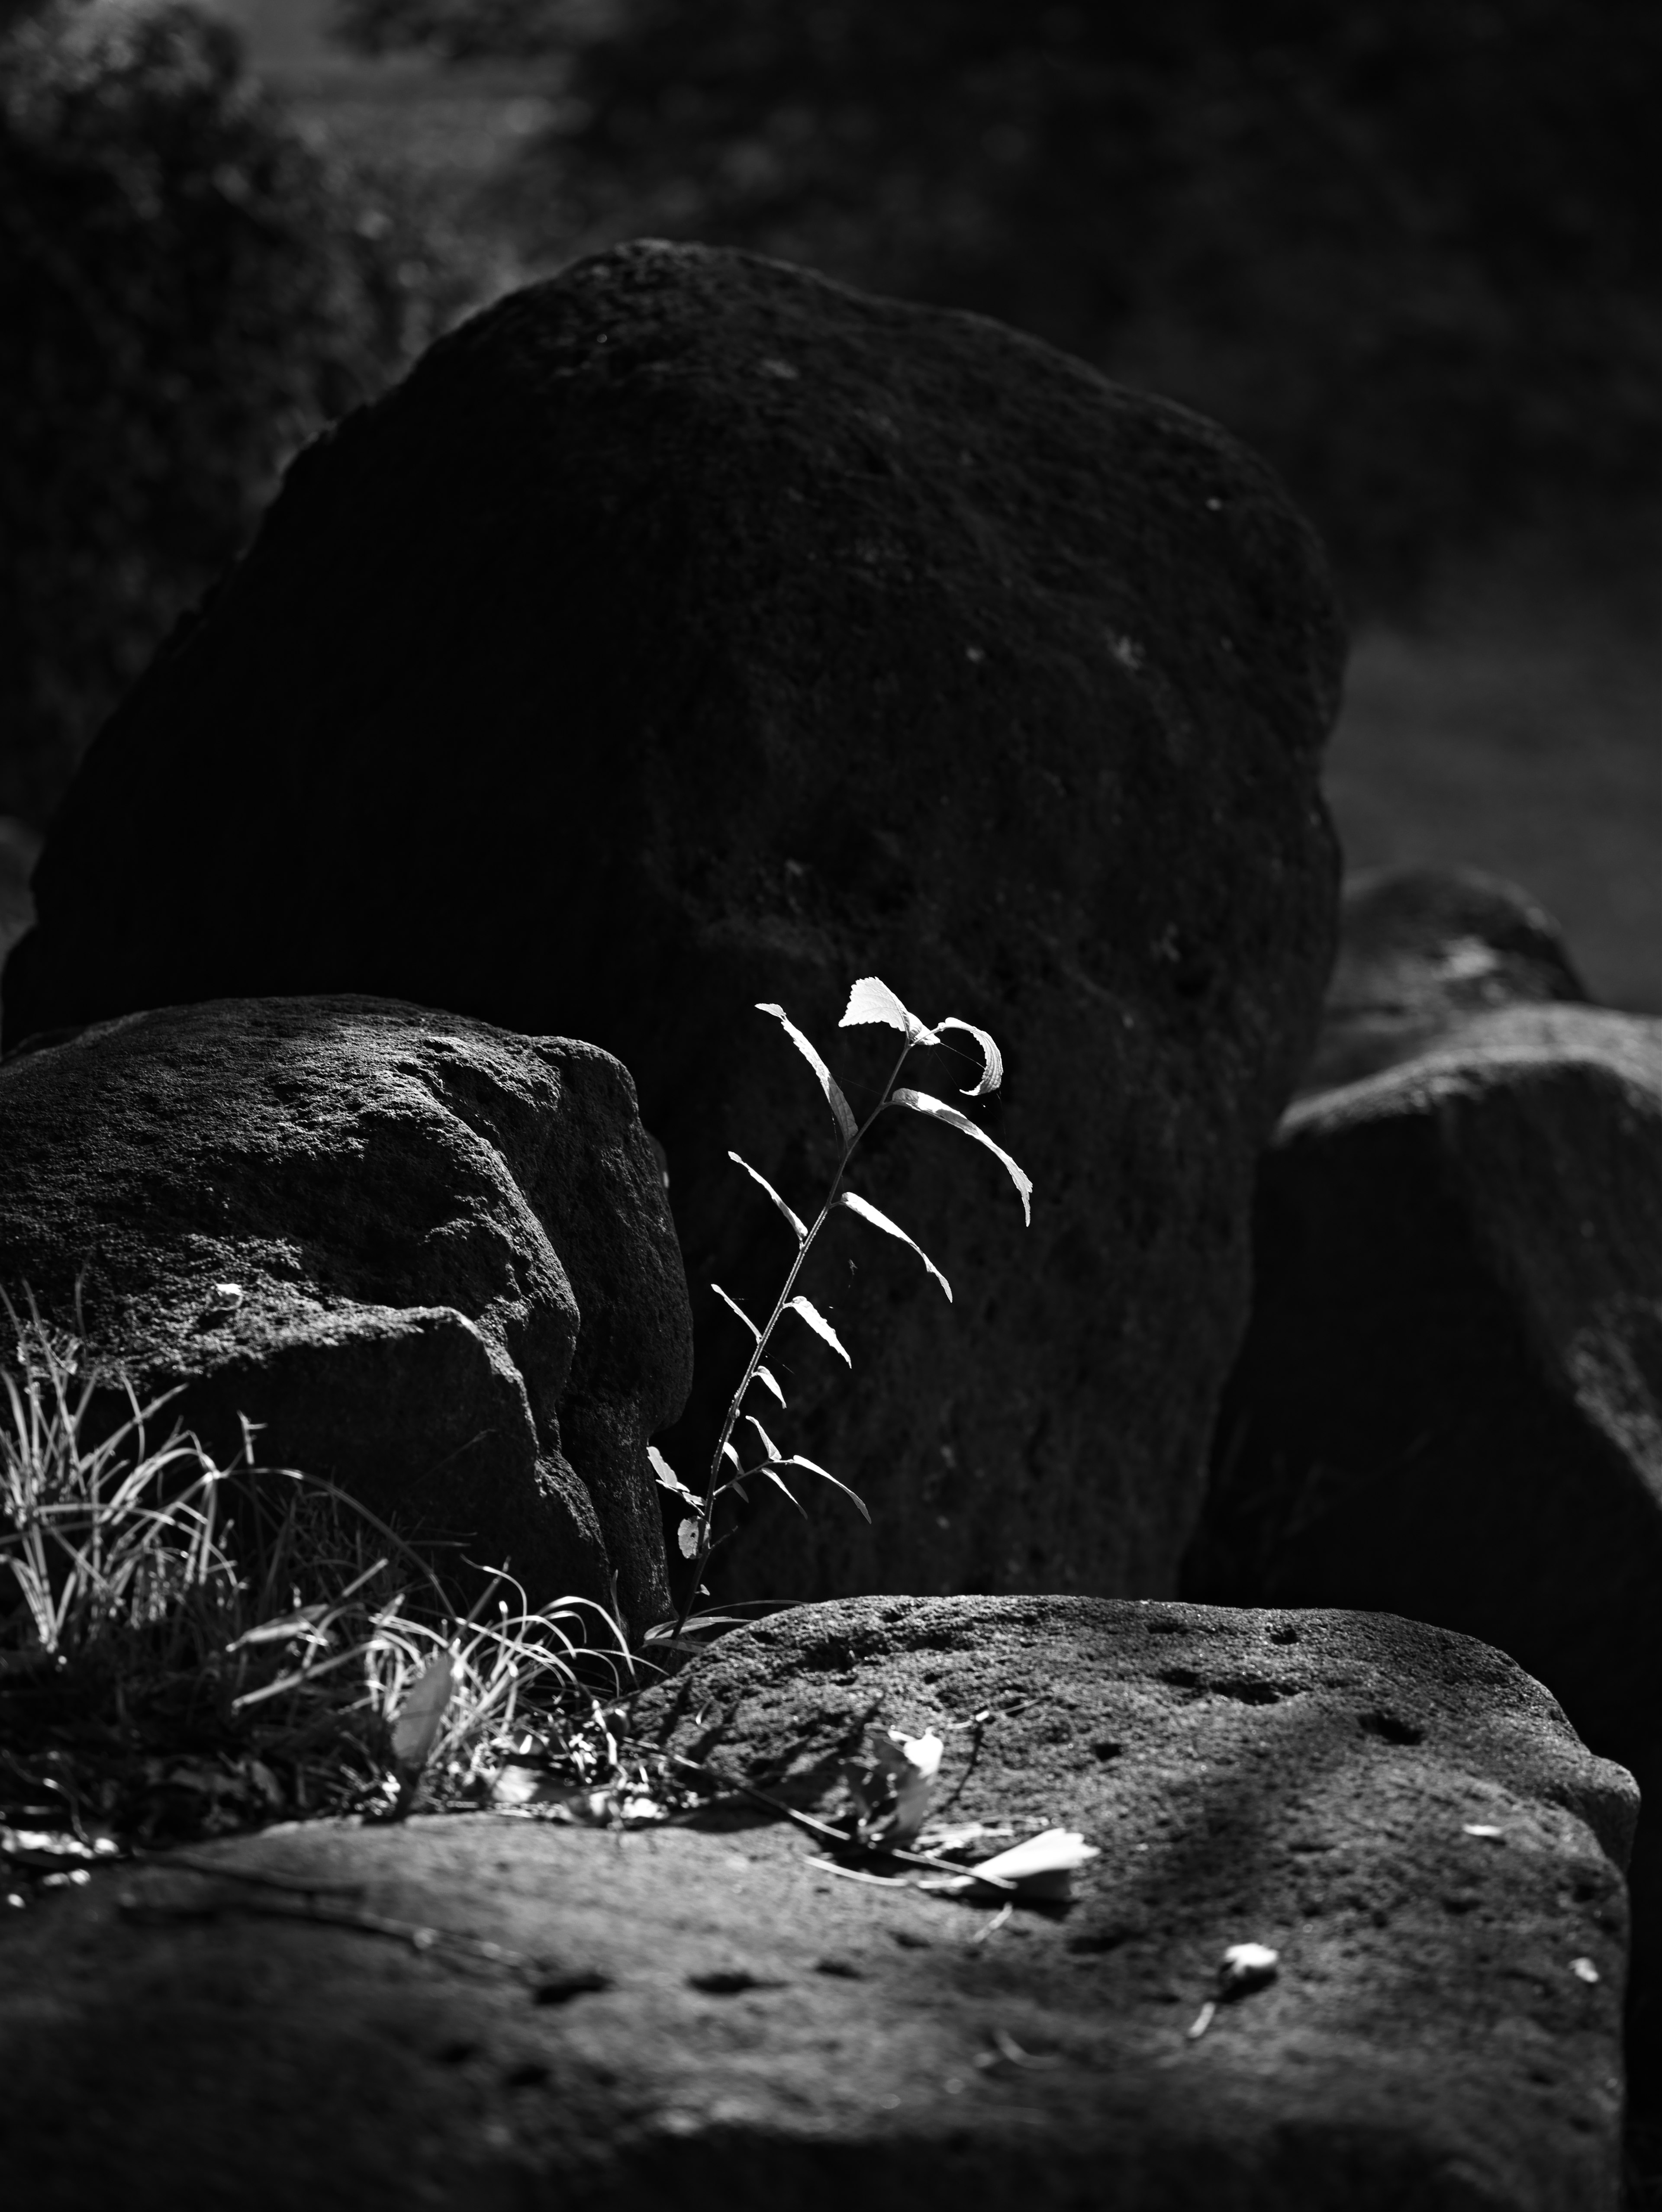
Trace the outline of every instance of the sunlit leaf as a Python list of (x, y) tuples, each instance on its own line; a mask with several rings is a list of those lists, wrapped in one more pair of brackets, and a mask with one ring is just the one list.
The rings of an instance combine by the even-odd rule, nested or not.
[(677, 1534), (678, 1546), (683, 1556), (689, 1559), (695, 1558), (698, 1549), (698, 1522), (691, 1519), (684, 1519), (679, 1525)]
[(752, 1415), (746, 1414), (745, 1419), (754, 1431), (762, 1445), (766, 1458), (770, 1461), (779, 1462), (782, 1455), (760, 1422)]
[(737, 1302), (718, 1285), (712, 1282), (710, 1286), (715, 1294), (734, 1312), (749, 1331), (752, 1338), (759, 1344), (761, 1333)]
[(955, 1018), (947, 1018), (936, 1024), (939, 1031), (960, 1030), (971, 1035), (982, 1048), (984, 1061), (983, 1074), (976, 1084), (965, 1088), (961, 1095), (974, 1097), (996, 1092), (1001, 1085), (1003, 1072), (1002, 1055), (990, 1034), (975, 1025)]
[(742, 1474), (744, 1472), (739, 1453), (729, 1439), (721, 1446), (721, 1456), (729, 1461), (736, 1470)]
[(853, 1145), (859, 1127), (841, 1089), (814, 1046), (788, 1017), (782, 1007), (775, 1004), (757, 1002), (757, 1009), (776, 1018), (813, 1070), (820, 1082), (845, 1146)]
[(697, 1510), (703, 1501), (678, 1476), (654, 1445), (648, 1446), (648, 1455), (658, 1485)]
[(870, 1523), (871, 1516), (863, 1500), (849, 1486), (821, 1466), (800, 1454), (792, 1454), (777, 1462), (780, 1467), (798, 1466), (817, 1475), (841, 1492), (853, 1502), (864, 1518)]
[(1276, 1978), (1279, 1969), (1279, 1954), (1275, 1948), (1255, 1942), (1241, 1942), (1226, 1948), (1219, 1971), (1220, 1992), (1225, 1998), (1243, 1996), (1266, 1986)]
[(758, 1365), (755, 1370), (754, 1379), (759, 1382), (770, 1391), (782, 1408), (786, 1407), (787, 1402), (784, 1393), (770, 1370), (764, 1365)]
[(787, 1310), (794, 1311), (851, 1367), (851, 1359), (830, 1322), (806, 1297), (796, 1295), (789, 1301)]
[(1024, 1896), (1062, 1899), (1070, 1895), (1072, 1872), (1100, 1853), (1077, 1832), (1052, 1828), (972, 1867), (967, 1878), (971, 1882), (979, 1879), (1013, 1886)]
[(773, 1466), (764, 1466), (751, 1471), (764, 1477), (783, 1493), (794, 1507), (807, 1518), (806, 1510)]
[(990, 1151), (1003, 1164), (1017, 1188), (1023, 1206), (1025, 1224), (1031, 1225), (1032, 1182), (1017, 1163), (978, 1126), (948, 1104), (928, 1094), (898, 1087), (891, 1095), (892, 1102), (941, 1121), (967, 1135)]
[(736, 1152), (730, 1150), (728, 1155), (769, 1196), (792, 1228), (800, 1243), (807, 1239), (807, 1226), (769, 1182)]
[(941, 1272), (913, 1238), (888, 1217), (855, 1194), (845, 1191), (841, 1194), (837, 1203), (872, 1225), (906, 1244), (916, 1254), (931, 1276), (938, 1281), (949, 1302), (953, 1298), (951, 1286)]
[(448, 1650), (438, 1654), (423, 1667), (400, 1704), (392, 1728), (392, 1750), (395, 1763), (407, 1772), (420, 1772), (426, 1765), (437, 1739), (452, 1693), (455, 1668), (455, 1655)]
[(859, 979), (852, 987), (847, 1007), (838, 1026), (842, 1027), (880, 1024), (892, 1027), (906, 1036), (910, 1043), (937, 1044), (940, 1037), (916, 1017), (882, 981), (874, 976)]

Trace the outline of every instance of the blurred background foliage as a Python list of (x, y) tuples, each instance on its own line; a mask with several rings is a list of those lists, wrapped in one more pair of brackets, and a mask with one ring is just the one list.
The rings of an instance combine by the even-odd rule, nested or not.
[(992, 314), (1221, 419), (1276, 463), (1325, 534), (1355, 603), (1387, 604), (1415, 592), (1434, 555), (1543, 519), (1568, 528), (1654, 491), (1662, 416), (1661, 9), (1653, 0), (338, 0), (341, 32), (368, 52), (414, 46), (452, 61), (543, 58), (553, 94), (548, 127), (497, 191), (532, 254), (642, 233), (702, 238), (775, 253), (874, 289)]
[(321, 425), (380, 389), (472, 295), (442, 232), (375, 179), (320, 160), (244, 70), (237, 36), (219, 20), (172, 3), (144, 10), (11, 9), (0, 28), (0, 814), (37, 824), (48, 817), (87, 741), (167, 631), (245, 542), (284, 461)]

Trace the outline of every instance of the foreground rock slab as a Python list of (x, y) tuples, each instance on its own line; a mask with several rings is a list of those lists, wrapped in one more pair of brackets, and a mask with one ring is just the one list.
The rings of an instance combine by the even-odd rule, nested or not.
[[(1310, 1047), (1331, 950), (1337, 857), (1318, 782), (1342, 659), (1337, 605), (1315, 541), (1269, 471), (1214, 426), (985, 319), (868, 296), (753, 255), (641, 242), (587, 259), (472, 319), (297, 461), (253, 548), (99, 737), (33, 877), (40, 920), (6, 968), (6, 1035), (228, 994), (375, 990), (527, 1031), (589, 1037), (631, 1068), (647, 1127), (665, 1144), (700, 1341), (696, 1392), (672, 1463), (701, 1474), (748, 1341), (708, 1282), (769, 1309), (791, 1251), (776, 1215), (728, 1158), (735, 1148), (811, 1218), (836, 1161), (836, 1134), (811, 1078), (756, 1003), (779, 1002), (825, 1048), (856, 976), (880, 974), (928, 1022), (952, 1013), (994, 1032), (1009, 1070), (989, 1125), (1037, 1185), (1029, 1232), (994, 1161), (902, 1115), (880, 1125), (858, 1187), (930, 1249), (957, 1296), (950, 1310), (903, 1249), (841, 1225), (805, 1285), (848, 1345), (857, 1377), (803, 1336), (781, 1437), (863, 1493), (882, 1532), (837, 1511), (801, 1522), (771, 1492), (717, 1563), (728, 1593), (776, 1598), (881, 1589), (1168, 1590), (1196, 1510), (1214, 1406), (1245, 1322), (1252, 1167)], [(863, 1112), (893, 1058), (880, 1031), (836, 1039), (837, 1069)], [(953, 1099), (977, 1073), (972, 1052), (922, 1054), (908, 1079)]]
[[(388, 2208), (732, 2208), (1070, 2207), (1070, 2212), (1614, 2212), (1617, 2199), (1624, 1853), (1636, 1810), (1629, 1778), (1582, 1748), (1549, 1696), (1501, 1656), (1464, 1638), (1384, 1616), (1252, 1612), (1074, 1599), (861, 1601), (801, 1609), (734, 1636), (644, 1703), (638, 1720), (654, 1737), (801, 1805), (834, 1803), (837, 1765), (874, 1723), (946, 1734), (945, 1809), (1022, 1835), (1056, 1823), (1097, 1844), (1070, 1908), (1011, 1913), (831, 1875), (804, 1834), (758, 1808), (705, 1829), (610, 1834), (489, 1815), (415, 1820), (404, 1829), (290, 1828), (96, 1876), (88, 1889), (0, 1923), (0, 2157), (31, 2212), (111, 2202), (143, 2212), (192, 2202), (301, 2212)], [(1225, 1947), (1245, 1940), (1279, 1952), (1279, 1976), (1190, 2036)]]
[(0, 1285), (19, 1310), (85, 1336), (88, 1358), (124, 1366), (144, 1397), (181, 1388), (149, 1439), (156, 1447), (174, 1419), (194, 1430), (224, 1464), (239, 1452), (243, 1417), (259, 1425), (259, 1460), (337, 1482), (411, 1534), (456, 1541), (486, 1566), (508, 1561), (536, 1605), (570, 1594), (612, 1604), (642, 1627), (667, 1607), (662, 1536), (646, 1443), (685, 1402), (691, 1334), (681, 1264), (651, 1143), (640, 1126), (629, 1073), (606, 1053), (563, 1037), (528, 1038), (398, 1002), (342, 997), (208, 1002), (100, 1024), (0, 1063)]

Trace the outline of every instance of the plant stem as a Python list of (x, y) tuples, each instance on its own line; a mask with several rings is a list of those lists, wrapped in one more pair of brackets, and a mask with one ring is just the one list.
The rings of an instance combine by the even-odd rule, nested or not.
[(909, 1036), (882, 1090), (876, 1106), (845, 1146), (819, 1215), (800, 1241), (797, 1253), (764, 1328), (759, 1332), (740, 1380), (731, 1399), (712, 1459), (708, 1483), (698, 1518), (698, 1540), (687, 1593), (679, 1609), (672, 1634), (676, 1639), (681, 1637), (698, 1590), (713, 1544), (714, 1508), (732, 1482), (721, 1480), (722, 1462), (742, 1408), (743, 1400), (763, 1361), (773, 1332), (788, 1305), (808, 1253), (836, 1205), (849, 1164), (861, 1142), (890, 1101), (900, 1073), (914, 1045)]

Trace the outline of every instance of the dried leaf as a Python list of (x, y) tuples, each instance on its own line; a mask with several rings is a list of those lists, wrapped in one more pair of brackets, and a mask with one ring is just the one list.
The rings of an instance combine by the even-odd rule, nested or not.
[(941, 1272), (913, 1238), (889, 1218), (855, 1193), (844, 1191), (837, 1202), (871, 1224), (908, 1245), (918, 1256), (931, 1276), (939, 1282), (949, 1303), (953, 1298), (951, 1286)]
[(1032, 1182), (1014, 1160), (979, 1127), (951, 1106), (930, 1095), (904, 1088), (897, 1088), (891, 1095), (891, 1101), (944, 1122), (975, 1139), (994, 1153), (1008, 1170), (1020, 1196), (1026, 1224), (1031, 1225)]
[(806, 1297), (798, 1294), (791, 1298), (786, 1310), (794, 1311), (851, 1367), (851, 1359), (830, 1322)]
[(974, 1097), (988, 1095), (1000, 1089), (1003, 1075), (1003, 1064), (1001, 1052), (990, 1034), (974, 1024), (953, 1018), (947, 1018), (936, 1024), (938, 1031), (961, 1030), (972, 1036), (982, 1048), (984, 1062), (983, 1073), (976, 1084), (963, 1090), (961, 1095)]
[(406, 1772), (418, 1773), (425, 1768), (435, 1743), (452, 1695), (456, 1661), (454, 1653), (447, 1650), (438, 1654), (423, 1667), (401, 1703), (392, 1729), (392, 1752), (396, 1765)]
[(679, 1525), (677, 1534), (678, 1547), (685, 1558), (691, 1559), (696, 1557), (698, 1547), (698, 1522), (691, 1519), (683, 1519)]
[(1076, 1832), (1052, 1828), (976, 1865), (953, 1884), (953, 1887), (967, 1887), (983, 1879), (1014, 1887), (1019, 1895), (1026, 1899), (1065, 1899), (1070, 1895), (1072, 1872), (1100, 1853)]
[(859, 1128), (847, 1099), (816, 1048), (785, 1013), (782, 1008), (776, 1004), (758, 1002), (757, 1009), (778, 1019), (797, 1048), (813, 1069), (821, 1084), (845, 1146), (853, 1145)]
[(703, 1501), (678, 1476), (655, 1446), (648, 1444), (648, 1455), (658, 1485), (697, 1510)]
[(838, 1026), (842, 1027), (880, 1024), (892, 1027), (906, 1036), (910, 1043), (938, 1044), (940, 1037), (907, 1008), (894, 993), (877, 977), (859, 978), (851, 989), (847, 1007)]
[(740, 1167), (769, 1196), (792, 1228), (800, 1243), (807, 1240), (807, 1226), (767, 1179), (753, 1168), (735, 1152), (729, 1150), (728, 1158)]

